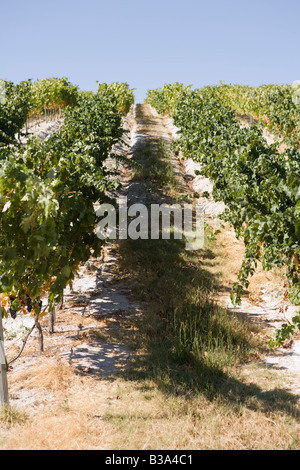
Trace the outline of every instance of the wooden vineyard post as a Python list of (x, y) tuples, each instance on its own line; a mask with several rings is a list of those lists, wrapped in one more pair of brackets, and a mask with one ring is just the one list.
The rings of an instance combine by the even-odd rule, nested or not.
[(54, 328), (56, 316), (55, 308), (52, 308), (49, 312), (49, 332), (50, 334), (54, 334)]
[(7, 373), (7, 364), (5, 355), (4, 344), (3, 328), (2, 323), (2, 316), (1, 301), (0, 303), (0, 405), (3, 405), (8, 404), (9, 400), (8, 390)]

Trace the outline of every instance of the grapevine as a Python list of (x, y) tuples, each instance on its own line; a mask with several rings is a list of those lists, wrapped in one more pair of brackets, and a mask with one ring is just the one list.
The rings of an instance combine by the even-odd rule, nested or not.
[[(240, 303), (242, 291), (249, 286), (249, 276), (253, 275), (260, 260), (264, 269), (269, 270), (275, 267), (285, 268), (290, 287), (290, 297), (297, 305), (300, 301), (300, 280), (297, 260), (300, 255), (300, 200), (298, 185), (300, 174), (300, 153), (296, 146), (291, 145), (279, 153), (279, 143), (268, 145), (263, 136), (260, 126), (253, 126), (248, 129), (242, 128), (236, 118), (236, 109), (228, 105), (228, 100), (224, 98), (224, 85), (217, 87), (206, 87), (177, 96), (175, 111), (172, 113), (175, 125), (181, 130), (175, 147), (187, 158), (191, 158), (201, 163), (203, 173), (214, 183), (213, 196), (216, 201), (224, 201), (226, 209), (221, 217), (232, 225), (238, 238), (243, 239), (245, 246), (245, 255), (231, 297), (233, 302)], [(279, 345), (300, 326), (298, 314), (289, 326), (276, 334), (275, 345)], [(148, 95), (150, 104), (155, 105), (156, 91)], [(168, 110), (168, 102), (162, 105)], [(162, 99), (160, 90), (157, 99)]]
[[(79, 95), (76, 106), (66, 108), (64, 126), (44, 143), (30, 137), (25, 147), (12, 140), (10, 145), (3, 145), (0, 149), (0, 245), (1, 252), (0, 263), (0, 291), (7, 300), (8, 307), (14, 316), (16, 312), (30, 313), (36, 318), (36, 326), (40, 332), (39, 318), (47, 310), (51, 311), (60, 299), (64, 289), (73, 278), (79, 264), (100, 253), (103, 242), (97, 237), (95, 230), (98, 220), (93, 206), (97, 202), (108, 201), (107, 190), (118, 188), (119, 182), (117, 176), (106, 169), (104, 162), (110, 154), (113, 145), (121, 139), (123, 134), (122, 117), (117, 105), (118, 97), (112, 93)], [(47, 307), (42, 312), (42, 300), (47, 297)], [(2, 313), (7, 313), (4, 306)]]

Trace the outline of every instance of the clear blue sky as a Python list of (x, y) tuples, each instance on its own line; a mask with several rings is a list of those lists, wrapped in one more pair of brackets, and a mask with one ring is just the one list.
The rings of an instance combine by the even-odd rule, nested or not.
[(0, 0), (0, 78), (18, 82), (27, 78), (43, 78), (51, 76), (65, 76), (82, 89), (96, 91), (96, 80), (101, 82), (126, 81), (136, 90), (136, 102), (143, 102), (147, 89), (154, 88), (177, 81), (199, 87), (209, 84), (218, 84), (220, 80), (230, 83), (257, 85), (265, 83), (289, 83), (300, 78), (300, 0), (294, 0), (79, 0)]

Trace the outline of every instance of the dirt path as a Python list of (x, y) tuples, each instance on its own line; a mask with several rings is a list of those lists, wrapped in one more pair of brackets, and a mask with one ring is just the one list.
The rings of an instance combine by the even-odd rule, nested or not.
[[(130, 283), (122, 275), (119, 267), (118, 242), (105, 245), (100, 259), (93, 259), (81, 266), (73, 285), (73, 291), (66, 289), (63, 310), (58, 311), (54, 335), (47, 334), (47, 317), (42, 321), (45, 334), (45, 354), (39, 353), (36, 338), (33, 333), (22, 357), (14, 363), (8, 374), (11, 403), (20, 415), (19, 428), (0, 427), (0, 448), (24, 449), (86, 449), (137, 448), (181, 448), (183, 436), (191, 436), (184, 445), (192, 449), (194, 436), (201, 436), (201, 429), (180, 397), (177, 411), (174, 397), (168, 398), (153, 391), (153, 383), (132, 384), (119, 378), (139, 352), (130, 347), (131, 339), (135, 338), (137, 321), (142, 318), (144, 305), (137, 302)], [(163, 142), (168, 146), (176, 134), (172, 121), (161, 117), (148, 105), (134, 106), (125, 123), (125, 127), (129, 132), (127, 139), (128, 147), (121, 145), (115, 150), (130, 160), (134, 157), (138, 161), (146, 148)], [(133, 169), (119, 162), (118, 166), (123, 184), (121, 194), (128, 197), (129, 203), (140, 202), (148, 204), (154, 202), (166, 202), (159, 191), (153, 192), (141, 182), (133, 180)], [(175, 175), (178, 194), (185, 194), (191, 191), (201, 191), (209, 187), (209, 182), (200, 177), (195, 178), (193, 162), (180, 163), (173, 155), (172, 164)], [(281, 367), (287, 375), (287, 389), (297, 392), (299, 384), (299, 369), (295, 370), (296, 352), (292, 349), (280, 351), (277, 356), (269, 356), (270, 367)], [(222, 271), (222, 263), (229, 266), (230, 282), (234, 277), (232, 256), (225, 246), (235, 247), (235, 266), (242, 254), (242, 247), (234, 238), (232, 231), (228, 229), (223, 234), (220, 258), (216, 255), (215, 269)], [(270, 298), (253, 306), (246, 297), (242, 306), (246, 314), (259, 323), (266, 321), (266, 312), (278, 317), (278, 311)], [(7, 336), (5, 343), (9, 358), (15, 354), (20, 344), (12, 333), (13, 319), (3, 321)], [(222, 208), (222, 204), (210, 200), (206, 207), (207, 219), (214, 225), (214, 217)], [(229, 285), (220, 294), (220, 302), (229, 299)], [(22, 425), (22, 413), (28, 417)], [(228, 252), (228, 259), (222, 259), (224, 252)], [(290, 378), (290, 372), (297, 373), (296, 377)], [(116, 445), (115, 434), (121, 439)], [(282, 361), (272, 364), (271, 360), (277, 361), (277, 357)], [(199, 198), (207, 205), (207, 198)], [(216, 442), (215, 447), (226, 445)], [(107, 165), (116, 165), (112, 160)], [(150, 427), (153, 432), (148, 436)]]

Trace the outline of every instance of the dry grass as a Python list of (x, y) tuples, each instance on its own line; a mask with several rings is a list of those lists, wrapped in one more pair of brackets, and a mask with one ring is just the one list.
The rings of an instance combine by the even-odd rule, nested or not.
[(175, 396), (159, 390), (154, 382), (132, 383), (119, 379), (114, 382), (95, 382), (90, 380), (82, 384), (82, 388), (71, 388), (68, 392), (68, 398), (60, 399), (54, 404), (24, 423), (16, 425), (2, 448), (7, 449), (54, 450), (75, 449), (113, 449), (117, 450), (142, 449), (173, 449), (177, 450), (208, 449), (241, 450), (246, 449), (294, 449), (297, 445), (297, 423), (283, 413), (274, 414), (258, 407), (254, 396), (247, 406), (239, 403), (230, 406), (226, 401), (219, 397), (212, 401), (201, 394), (186, 396)]
[(10, 439), (4, 448), (18, 450), (90, 450), (100, 448), (107, 438), (108, 433), (105, 433), (105, 428), (99, 429), (96, 420), (91, 419), (83, 414), (74, 412), (74, 413), (58, 410), (57, 415), (53, 414), (40, 417), (36, 417), (26, 426)]
[(45, 357), (32, 367), (27, 367), (13, 375), (10, 381), (10, 385), (13, 391), (17, 391), (24, 388), (29, 389), (45, 390), (53, 392), (66, 392), (74, 382), (74, 371), (60, 358), (49, 358)]

